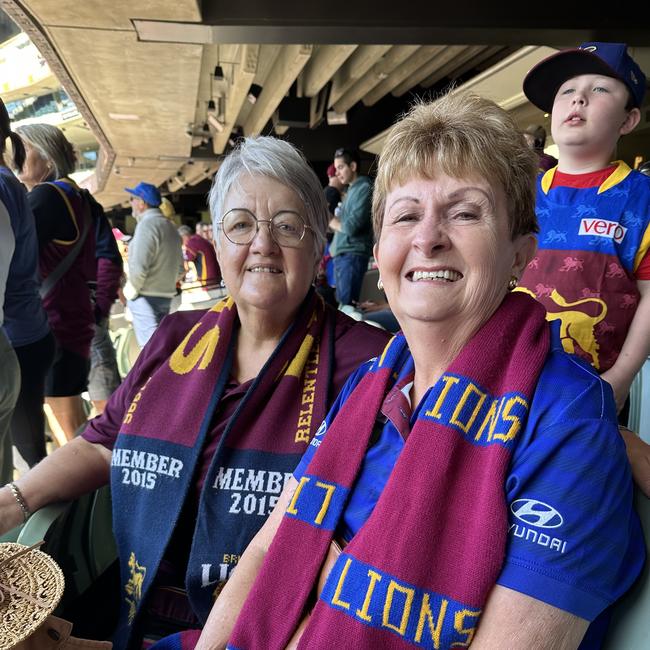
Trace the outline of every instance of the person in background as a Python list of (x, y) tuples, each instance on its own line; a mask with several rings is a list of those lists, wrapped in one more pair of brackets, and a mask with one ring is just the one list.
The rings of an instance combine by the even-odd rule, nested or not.
[(549, 169), (556, 166), (558, 161), (555, 157), (544, 152), (547, 136), (546, 131), (542, 125), (529, 125), (524, 132), (524, 137), (529, 146), (537, 153), (539, 160), (539, 170), (544, 173)]
[(181, 239), (173, 223), (164, 217), (159, 208), (162, 199), (159, 190), (149, 183), (141, 182), (134, 188), (124, 188), (131, 196), (132, 214), (138, 222), (132, 239), (129, 244), (128, 263), (128, 279), (123, 289), (123, 293), (133, 318), (133, 326), (137, 341), (141, 348), (145, 346), (161, 321), (169, 312), (172, 298), (177, 292), (177, 284), (184, 272), (181, 243)]
[(78, 429), (87, 419), (81, 395), (87, 388), (90, 359), (90, 349), (95, 330), (95, 317), (90, 284), (97, 280), (96, 239), (92, 197), (69, 177), (75, 170), (76, 156), (72, 145), (58, 128), (48, 124), (21, 125), (16, 130), (25, 144), (26, 160), (19, 177), (29, 190), (28, 199), (34, 215), (39, 246), (39, 262), (42, 281), (41, 294), (50, 325), (57, 344), (54, 361), (46, 380), (45, 394), (50, 427), (58, 444), (62, 445), (73, 438)]
[(182, 225), (177, 229), (182, 241), (183, 257), (186, 262), (192, 262), (196, 270), (197, 280), (197, 285), (206, 288), (216, 288), (221, 282), (221, 274), (214, 247), (209, 241), (198, 235), (193, 233), (191, 228), (186, 225)]
[(324, 188), (325, 196), (331, 218), (334, 218), (336, 209), (342, 199), (342, 194), (344, 190), (344, 186), (337, 175), (335, 164), (333, 163), (328, 166), (327, 171), (328, 183)]
[[(379, 357), (363, 365), (346, 385), (283, 492), (277, 506), (238, 563), (238, 568), (216, 601), (195, 650), (291, 648), (328, 649), (343, 646), (362, 650), (419, 648), (493, 650), (505, 648), (576, 649), (590, 624), (632, 585), (643, 567), (646, 546), (633, 504), (632, 483), (609, 386), (588, 365), (562, 349), (558, 327), (545, 322), (545, 309), (528, 295), (512, 291), (536, 249), (535, 185), (537, 161), (508, 113), (489, 100), (474, 95), (454, 94), (416, 105), (387, 135), (379, 161), (373, 202), (374, 254), (389, 303), (402, 328)], [(178, 637), (155, 648), (195, 647), (173, 643)], [(590, 635), (584, 648), (601, 647)]]
[(102, 413), (110, 396), (119, 386), (121, 379), (117, 363), (116, 351), (109, 333), (109, 323), (111, 308), (117, 299), (123, 277), (123, 261), (113, 231), (103, 210), (97, 202), (93, 201), (92, 206), (95, 223), (97, 270), (96, 282), (92, 283), (95, 323), (95, 332), (91, 345), (91, 363), (88, 384), (88, 393), (94, 409), (94, 416)]
[[(143, 639), (202, 624), (208, 614), (215, 590), (225, 584), (243, 549), (262, 524), (347, 377), (359, 363), (381, 352), (388, 338), (383, 331), (355, 321), (324, 305), (311, 286), (324, 241), (328, 214), (320, 182), (303, 156), (290, 143), (268, 137), (243, 139), (222, 163), (208, 197), (217, 232), (217, 252), (229, 295), (210, 310), (178, 311), (165, 318), (108, 404), (102, 416), (92, 419), (83, 435), (52, 454), (15, 483), (28, 509), (35, 510), (49, 502), (68, 500), (110, 481), (114, 510), (113, 525), (120, 556), (120, 623), (113, 640), (115, 650), (142, 647)], [(9, 487), (0, 489), (0, 535), (22, 521), (23, 512)]]
[(0, 196), (9, 214), (15, 248), (9, 269), (4, 300), (4, 322), (2, 328), (15, 351), (20, 368), (19, 391), (10, 426), (11, 436), (5, 438), (5, 481), (12, 467), (11, 460), (11, 441), (15, 445), (21, 457), (31, 467), (46, 455), (45, 434), (45, 420), (43, 408), (46, 376), (54, 358), (55, 343), (39, 293), (40, 280), (38, 269), (39, 260), (38, 243), (34, 216), (29, 205), (25, 188), (4, 163), (5, 145), (9, 137), (13, 152), (12, 168), (21, 173), (25, 160), (25, 149), (19, 135), (11, 131), (9, 117), (2, 101), (0, 101)]
[(372, 182), (369, 177), (360, 174), (358, 152), (340, 148), (335, 153), (334, 163), (338, 179), (342, 185), (348, 186), (345, 198), (340, 209), (340, 216), (331, 218), (329, 225), (334, 232), (334, 237), (329, 250), (333, 258), (336, 296), (340, 305), (352, 305), (359, 300), (363, 279), (367, 270), (373, 242), (371, 222)]
[[(629, 54), (624, 43), (589, 42), (554, 54), (533, 67), (523, 82), (524, 93), (535, 106), (551, 114), (551, 127), (554, 141), (559, 149), (559, 165), (538, 178), (536, 208), (541, 228), (539, 249), (522, 279), (522, 287), (543, 303), (550, 319), (560, 322), (564, 348), (589, 362), (613, 388), (618, 410), (624, 408), (632, 381), (650, 352), (650, 178), (632, 169), (624, 161), (612, 159), (619, 138), (633, 131), (639, 122), (646, 85), (645, 74)], [(650, 453), (650, 446), (623, 430), (637, 482), (650, 495)], [(620, 417), (625, 425), (627, 416)]]
[(0, 193), (0, 480), (3, 486), (13, 480), (13, 470), (11, 440), (9, 433), (12, 414), (17, 400), (20, 388), (20, 368), (15, 352), (2, 327), (4, 320), (3, 306), (9, 270), (15, 247), (15, 239), (9, 213), (3, 202)]

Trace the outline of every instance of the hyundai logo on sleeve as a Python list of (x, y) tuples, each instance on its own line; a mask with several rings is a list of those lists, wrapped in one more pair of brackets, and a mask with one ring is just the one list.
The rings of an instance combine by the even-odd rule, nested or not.
[(518, 499), (511, 503), (510, 508), (515, 517), (526, 524), (540, 528), (559, 528), (564, 522), (562, 515), (553, 507), (543, 502), (533, 499)]

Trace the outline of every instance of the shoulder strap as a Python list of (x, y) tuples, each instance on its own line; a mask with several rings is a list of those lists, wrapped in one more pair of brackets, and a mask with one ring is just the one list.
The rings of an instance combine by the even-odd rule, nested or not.
[[(70, 268), (82, 249), (90, 227), (90, 222), (89, 203), (83, 199), (84, 215), (82, 229), (77, 240), (74, 245), (43, 282), (40, 288), (39, 293), (42, 300), (46, 297), (57, 283)], [(48, 183), (60, 193), (71, 214), (74, 212), (64, 191), (54, 183)]]

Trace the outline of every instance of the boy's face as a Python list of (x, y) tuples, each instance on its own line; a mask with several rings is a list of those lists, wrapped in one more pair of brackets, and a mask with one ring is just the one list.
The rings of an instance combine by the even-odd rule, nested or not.
[(628, 88), (620, 81), (612, 77), (590, 74), (573, 77), (561, 85), (555, 97), (551, 119), (551, 129), (554, 141), (560, 147), (580, 147), (583, 154), (606, 155), (611, 154), (620, 136), (630, 132), (638, 124), (639, 112), (636, 108), (629, 112), (625, 110), (628, 99)]

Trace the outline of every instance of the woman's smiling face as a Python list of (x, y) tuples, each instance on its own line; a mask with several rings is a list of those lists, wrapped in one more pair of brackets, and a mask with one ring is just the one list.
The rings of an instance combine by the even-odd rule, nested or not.
[(459, 179), (440, 174), (433, 179), (415, 178), (389, 191), (379, 240), (375, 247), (375, 255), (390, 306), (403, 329), (412, 321), (443, 322), (453, 328), (475, 328), (487, 320), (504, 298), (511, 276), (520, 277), (535, 247), (535, 236), (527, 235), (511, 239), (505, 191), (481, 178)]
[[(315, 274), (314, 248), (311, 231), (307, 230), (304, 237), (295, 248), (279, 246), (271, 237), (268, 223), (262, 223), (251, 243), (244, 245), (234, 244), (225, 237), (221, 228), (215, 233), (219, 240), (215, 249), (226, 286), (240, 309), (248, 307), (273, 311), (274, 315), (291, 318), (306, 296)], [(243, 208), (252, 212), (260, 221), (268, 220), (280, 211), (286, 210), (296, 212), (304, 217), (306, 211), (302, 201), (294, 191), (277, 180), (267, 177), (242, 174), (226, 196), (223, 207), (224, 214), (236, 208)]]

